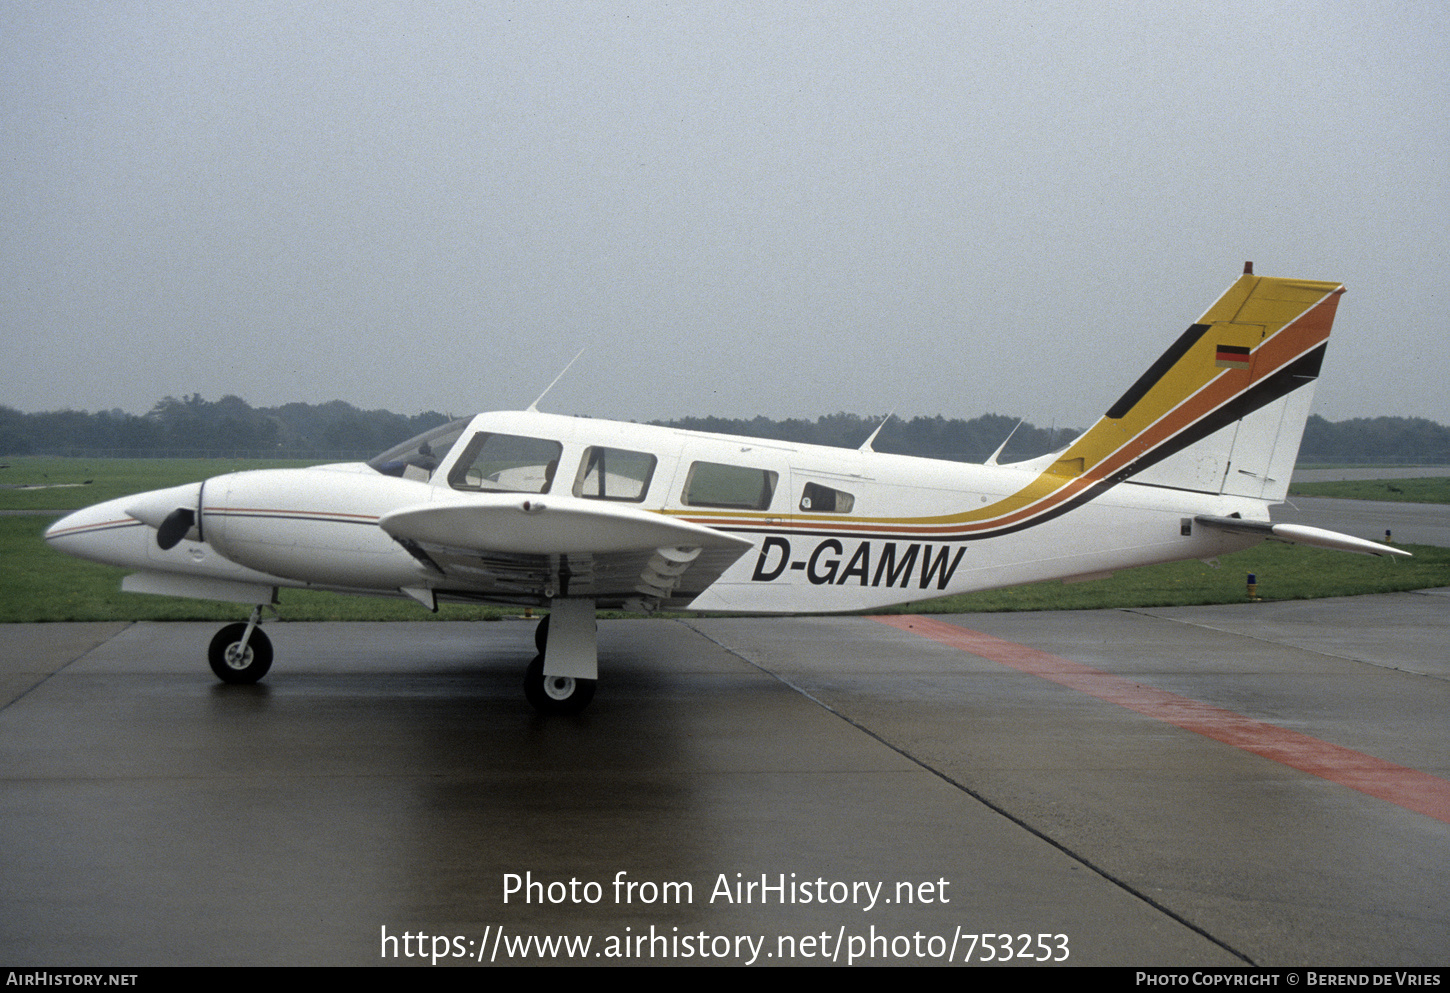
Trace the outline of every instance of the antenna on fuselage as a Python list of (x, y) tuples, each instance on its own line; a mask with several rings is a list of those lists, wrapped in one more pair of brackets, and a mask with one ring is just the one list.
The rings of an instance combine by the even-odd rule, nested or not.
[(874, 452), (872, 444), (882, 429), (894, 414), (894, 411), (887, 415), (861, 446), (858, 450), (862, 452)]
[(984, 465), (994, 466), (998, 465), (998, 460), (1011, 438), (1024, 422), (1025, 424), (1025, 419), (1019, 419), (1018, 423), (1013, 428), (998, 448), (984, 463)]
[(568, 371), (581, 355), (587, 346), (579, 350), (574, 357), (554, 379), (528, 407), (526, 412), (538, 412), (537, 407), (538, 403), (542, 401), (544, 397)]

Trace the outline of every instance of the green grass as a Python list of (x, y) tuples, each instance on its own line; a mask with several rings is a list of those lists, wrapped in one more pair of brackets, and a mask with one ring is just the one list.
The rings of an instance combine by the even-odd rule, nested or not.
[[(0, 510), (74, 510), (121, 496), (199, 481), (233, 471), (270, 468), (286, 468), (320, 464), (316, 461), (241, 459), (94, 459), (27, 456), (5, 458), (0, 473)], [(17, 488), (23, 486), (40, 486), (37, 490)]]
[(1348, 481), (1292, 484), (1289, 496), (1327, 497), (1341, 499), (1450, 504), (1450, 476), (1409, 479)]

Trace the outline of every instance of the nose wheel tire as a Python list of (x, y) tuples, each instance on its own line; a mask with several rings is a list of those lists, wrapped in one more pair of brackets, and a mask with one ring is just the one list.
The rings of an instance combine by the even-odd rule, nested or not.
[(533, 659), (527, 668), (524, 686), (526, 698), (538, 712), (548, 715), (570, 715), (580, 713), (592, 700), (596, 687), (596, 680), (557, 676), (544, 676), (544, 656), (540, 654)]
[(270, 640), (259, 628), (254, 626), (249, 641), (243, 642), (248, 625), (244, 623), (235, 623), (222, 628), (214, 637), (209, 646), (208, 657), (211, 668), (219, 679), (230, 684), (249, 684), (257, 682), (269, 671), (273, 658), (273, 652)]

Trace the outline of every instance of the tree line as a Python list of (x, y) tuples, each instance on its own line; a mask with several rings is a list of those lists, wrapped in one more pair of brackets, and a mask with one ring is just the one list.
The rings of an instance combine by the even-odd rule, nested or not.
[[(167, 396), (143, 416), (118, 411), (24, 413), (0, 406), (0, 455), (41, 455), (137, 457), (204, 456), (287, 458), (366, 458), (450, 419), (436, 410), (409, 416), (382, 410), (365, 411), (341, 401), (319, 404), (292, 403), (277, 407), (254, 408), (233, 394), (212, 402), (194, 394), (180, 398)], [(1041, 428), (995, 413), (968, 419), (936, 417), (891, 418), (882, 426), (880, 418), (840, 413), (809, 419), (690, 417), (653, 423), (676, 428), (856, 449), (880, 427), (872, 445), (875, 451), (981, 463), (1002, 447), (1001, 462), (1024, 460), (1060, 448), (1081, 432), (1075, 428)], [(1422, 418), (1380, 417), (1331, 422), (1315, 414), (1309, 420), (1300, 453), (1300, 462), (1329, 462), (1450, 464), (1450, 428)]]
[(196, 394), (179, 398), (167, 396), (142, 416), (115, 410), (90, 413), (69, 410), (28, 414), (0, 406), (0, 454), (105, 457), (158, 457), (365, 458), (449, 420), (435, 410), (407, 417), (382, 410), (364, 411), (342, 401), (319, 404), (292, 403), (272, 408), (255, 408), (232, 394), (212, 402)]

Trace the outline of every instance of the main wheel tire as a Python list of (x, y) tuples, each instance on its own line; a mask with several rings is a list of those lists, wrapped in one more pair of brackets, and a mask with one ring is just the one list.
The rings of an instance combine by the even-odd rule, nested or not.
[(597, 680), (544, 675), (544, 658), (541, 653), (531, 661), (526, 671), (524, 686), (526, 698), (536, 710), (545, 715), (571, 715), (581, 713), (594, 697)]
[(243, 644), (247, 623), (235, 623), (222, 628), (211, 641), (208, 653), (209, 664), (217, 677), (224, 682), (231, 684), (252, 684), (261, 679), (269, 670), (273, 660), (273, 652), (269, 637), (258, 627), (254, 626), (249, 640)]

